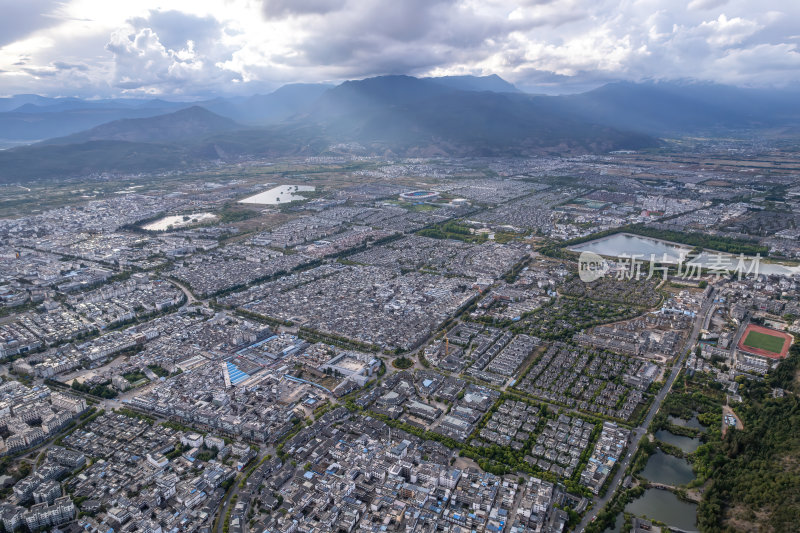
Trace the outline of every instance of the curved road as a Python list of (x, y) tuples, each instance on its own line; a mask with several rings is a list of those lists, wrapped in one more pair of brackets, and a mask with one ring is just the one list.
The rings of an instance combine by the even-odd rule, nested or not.
[(166, 277), (164, 279), (178, 288), (184, 293), (186, 297), (186, 301), (183, 307), (190, 305), (198, 300), (187, 286), (182, 283), (170, 278)]

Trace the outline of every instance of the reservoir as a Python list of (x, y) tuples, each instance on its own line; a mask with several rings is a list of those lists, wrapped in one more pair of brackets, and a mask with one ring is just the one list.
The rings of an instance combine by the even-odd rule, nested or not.
[(579, 244), (568, 248), (570, 251), (581, 252), (586, 251), (609, 257), (624, 257), (638, 256), (648, 262), (652, 254), (658, 262), (677, 263), (681, 256), (689, 253), (693, 248), (661, 240), (624, 233), (618, 233), (609, 236)]
[(687, 484), (694, 479), (694, 475), (692, 471), (691, 466), (686, 459), (673, 456), (657, 450), (655, 454), (651, 455), (642, 473), (645, 478), (655, 483), (659, 483), (674, 486), (678, 486)]
[(194, 214), (167, 216), (145, 225), (141, 228), (151, 231), (165, 231), (171, 228), (175, 229), (196, 224), (202, 222), (210, 221), (216, 219), (216, 215), (209, 213), (196, 213)]
[(237, 203), (265, 205), (275, 205), (287, 203), (298, 200), (303, 200), (306, 198), (296, 193), (315, 191), (315, 186), (297, 185), (281, 185), (247, 198), (241, 200)]
[(640, 517), (645, 517), (656, 520), (685, 531), (697, 531), (696, 521), (697, 505), (681, 501), (671, 492), (658, 489), (647, 489), (642, 496), (626, 505), (625, 511)]
[(696, 437), (695, 438), (676, 435), (664, 429), (656, 431), (655, 438), (666, 443), (677, 447), (686, 453), (692, 453), (697, 450), (701, 443), (700, 438)]
[[(635, 257), (640, 261), (647, 263), (653, 258), (656, 262), (672, 264), (677, 264), (681, 256), (689, 253), (693, 247), (658, 239), (625, 233), (619, 233), (568, 247), (568, 250), (576, 252), (592, 252), (602, 256), (610, 257), (625, 258)], [(718, 265), (718, 268), (724, 268), (733, 271), (738, 266), (739, 256), (717, 252), (704, 252), (690, 262), (703, 266)], [(767, 263), (762, 259), (757, 266), (757, 273), (768, 275), (788, 275), (800, 273), (800, 266), (789, 266), (773, 263)], [(744, 260), (742, 275), (746, 276), (752, 270), (754, 275), (756, 271), (751, 261)], [(722, 261), (716, 261), (721, 255)], [(647, 275), (647, 269), (642, 271)]]

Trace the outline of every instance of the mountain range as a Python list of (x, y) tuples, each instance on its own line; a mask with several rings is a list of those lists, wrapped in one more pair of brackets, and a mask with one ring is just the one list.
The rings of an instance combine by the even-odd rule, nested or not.
[(200, 106), (195, 105), (171, 113), (145, 118), (129, 118), (116, 120), (102, 124), (91, 129), (66, 136), (43, 141), (42, 145), (83, 143), (91, 141), (161, 142), (175, 142), (201, 138), (227, 131), (242, 129), (234, 120), (216, 114)]
[(65, 177), (100, 172), (131, 172), (178, 168), (218, 160), (289, 155), (312, 155), (345, 149), (366, 154), (389, 154), (403, 156), (511, 156), (598, 153), (619, 149), (646, 149), (659, 146), (660, 138), (689, 135), (728, 135), (735, 131), (775, 135), (796, 135), (800, 108), (799, 91), (737, 88), (710, 84), (676, 83), (612, 83), (582, 94), (562, 96), (528, 95), (498, 76), (422, 78), (407, 76), (382, 76), (332, 85), (291, 83), (269, 94), (191, 102), (123, 99), (89, 100), (21, 95), (0, 99), (0, 139), (8, 139), (7, 145), (43, 140), (29, 145), (0, 151), (0, 182), (15, 182), (40, 178)]

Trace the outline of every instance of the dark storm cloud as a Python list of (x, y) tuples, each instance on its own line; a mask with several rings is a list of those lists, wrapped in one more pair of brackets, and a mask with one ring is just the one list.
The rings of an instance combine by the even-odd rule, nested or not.
[(538, 22), (527, 20), (516, 21), (494, 17), (482, 17), (456, 0), (407, 0), (403, 1), (365, 0), (355, 5), (350, 1), (344, 9), (333, 11), (323, 17), (309, 16), (303, 20), (303, 28), (313, 36), (298, 44), (296, 50), (299, 54), (288, 60), (290, 64), (301, 66), (317, 65), (333, 68), (336, 73), (345, 77), (391, 73), (414, 73), (463, 60), (474, 61), (483, 58), (496, 47), (486, 41), (504, 38), (509, 32), (530, 29)]
[(80, 63), (78, 64), (69, 63), (60, 61), (52, 62), (53, 67), (58, 70), (76, 70), (86, 72), (89, 70), (89, 67), (85, 64)]
[(692, 10), (707, 10), (723, 6), (728, 3), (728, 0), (691, 0), (689, 3), (688, 8)]
[(36, 77), (41, 77), (50, 78), (58, 76), (66, 72), (75, 75), (82, 75), (90, 70), (86, 64), (80, 63), (75, 64), (59, 61), (55, 61), (46, 66), (34, 67), (23, 67), (21, 70), (26, 73)]
[(58, 8), (61, 2), (54, 0), (13, 0), (4, 2), (0, 8), (0, 47), (23, 38), (35, 31), (56, 25), (60, 20), (52, 15), (53, 11)]
[(347, 0), (264, 0), (262, 9), (264, 14), (267, 18), (282, 18), (295, 15), (324, 14), (341, 9)]

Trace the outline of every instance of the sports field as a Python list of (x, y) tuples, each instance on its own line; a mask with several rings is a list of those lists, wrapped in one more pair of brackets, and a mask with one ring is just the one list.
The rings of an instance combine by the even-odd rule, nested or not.
[(739, 349), (759, 355), (771, 358), (781, 358), (786, 357), (790, 345), (792, 341), (792, 337), (786, 333), (774, 330), (765, 327), (749, 324), (739, 343)]
[(744, 344), (745, 346), (764, 350), (779, 354), (782, 350), (785, 340), (784, 338), (770, 335), (756, 331), (751, 331), (745, 339)]

